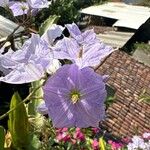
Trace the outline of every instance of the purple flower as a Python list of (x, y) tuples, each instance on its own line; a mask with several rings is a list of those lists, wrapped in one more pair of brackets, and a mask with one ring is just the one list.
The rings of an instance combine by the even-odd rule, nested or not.
[[(30, 13), (33, 15), (35, 15), (38, 11), (39, 10), (43, 8), (45, 8), (49, 6), (49, 4), (47, 0), (27, 0), (27, 2), (22, 2), (10, 1), (12, 2), (7, 1), (7, 4), (9, 4), (9, 7), (12, 11), (14, 16), (19, 16), (24, 14), (28, 14), (29, 11), (31, 11)], [(3, 3), (5, 2), (1, 3), (4, 5)]]
[(44, 40), (51, 46), (56, 38), (61, 36), (62, 32), (64, 29), (63, 27), (59, 25), (53, 24), (54, 25), (50, 26), (50, 29), (49, 27), (41, 37), (42, 40)]
[(21, 64), (19, 65), (13, 70), (8, 74), (6, 76), (2, 77), (0, 77), (0, 81), (7, 82), (5, 83), (18, 84), (27, 83), (32, 82), (38, 80), (42, 77), (44, 76), (44, 71), (43, 67), (39, 64), (36, 64), (35, 62), (31, 62), (26, 64)]
[(47, 0), (27, 0), (27, 2), (30, 8), (34, 9), (38, 9), (47, 8), (49, 5)]
[(83, 68), (89, 66), (95, 66), (99, 64), (103, 59), (113, 51), (111, 47), (110, 46), (106, 46), (104, 43), (100, 42), (94, 42), (93, 40), (93, 43), (88, 45), (89, 44), (84, 44), (81, 46), (75, 39), (64, 37), (62, 40), (58, 41), (54, 47), (52, 48), (54, 53), (54, 58), (59, 59), (68, 59), (72, 61), (72, 62), (77, 64), (80, 68)]
[(150, 140), (150, 132), (144, 132), (146, 133), (142, 133), (144, 134), (142, 135), (144, 139), (146, 139)]
[(105, 84), (102, 77), (93, 71), (93, 69), (87, 67), (82, 69), (80, 69), (74, 64), (70, 65), (65, 65), (63, 66), (59, 69), (57, 71), (53, 76), (49, 78), (43, 88), (44, 92), (44, 98), (47, 109), (48, 107), (48, 112), (49, 116), (52, 120), (54, 126), (58, 128), (69, 127), (78, 127), (82, 128), (83, 127), (85, 128), (90, 126), (94, 127), (98, 127), (99, 123), (99, 121), (103, 119), (105, 115), (105, 110), (104, 103), (106, 96)]
[(140, 136), (133, 136), (132, 141), (133, 142), (130, 142), (127, 146), (128, 150), (134, 150), (138, 149), (145, 150), (149, 150), (145, 147), (147, 147), (147, 145), (144, 141)]
[(3, 67), (11, 70), (10, 73), (3, 77), (0, 77), (0, 81), (6, 82), (9, 83), (18, 84), (32, 82), (38, 80), (43, 77), (47, 69), (49, 69), (50, 66), (53, 62), (53, 56), (48, 47), (46, 43), (40, 39), (39, 35), (33, 34), (31, 38), (24, 43), (23, 47), (19, 50), (15, 52), (13, 52), (9, 55), (9, 59), (6, 55), (6, 53), (3, 57), (3, 60), (0, 62)]
[(73, 38), (80, 44), (88, 44), (88, 45), (96, 42), (100, 42), (99, 41), (96, 37), (96, 35), (93, 30), (88, 30), (82, 33), (79, 29), (77, 25), (74, 23), (65, 25), (67, 28), (72, 38)]
[(25, 2), (16, 2), (12, 1), (14, 2), (10, 2), (10, 6), (9, 7), (12, 11), (14, 16), (19, 16), (25, 14), (27, 14), (29, 10), (29, 7), (27, 3)]
[(2, 63), (4, 59), (5, 60), (8, 59), (9, 61), (10, 55), (11, 55), (13, 51), (10, 49), (9, 50), (5, 55), (1, 54), (4, 53), (4, 49), (6, 48), (2, 47), (0, 50), (0, 72), (1, 72), (5, 75), (9, 73), (10, 71), (10, 70), (4, 67), (3, 67)]
[(45, 104), (45, 102), (41, 102), (43, 103), (39, 104), (38, 108), (37, 106), (37, 110), (40, 114), (44, 115), (48, 114), (48, 109)]
[(0, 6), (4, 7), (8, 5), (9, 1), (10, 0), (0, 0)]
[(61, 62), (60, 64), (59, 60), (55, 59), (53, 59), (49, 66), (46, 68), (46, 72), (49, 74), (54, 74), (56, 71), (57, 70), (61, 67)]

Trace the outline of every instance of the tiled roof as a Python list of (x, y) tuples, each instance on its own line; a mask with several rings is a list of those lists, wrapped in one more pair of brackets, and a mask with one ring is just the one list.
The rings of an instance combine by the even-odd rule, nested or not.
[(107, 117), (105, 121), (104, 120), (104, 125), (113, 135), (118, 136), (130, 136), (134, 134), (135, 134), (137, 130), (139, 134), (149, 130), (150, 132), (150, 103), (144, 102), (139, 102), (139, 97), (142, 92), (143, 92), (144, 88), (150, 96), (150, 67), (149, 67), (138, 62), (132, 58), (127, 54), (124, 52), (120, 51), (116, 51), (110, 55), (103, 64), (97, 71), (97, 73), (110, 75), (110, 77), (107, 83), (116, 89), (116, 101), (108, 108), (107, 113)]

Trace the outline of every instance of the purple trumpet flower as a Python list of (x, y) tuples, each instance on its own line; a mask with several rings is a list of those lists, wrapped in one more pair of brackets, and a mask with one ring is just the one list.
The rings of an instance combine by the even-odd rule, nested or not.
[(68, 59), (72, 61), (72, 62), (77, 64), (80, 68), (85, 68), (83, 67), (91, 66), (93, 67), (97, 65), (108, 55), (113, 52), (113, 49), (109, 46), (108, 46), (101, 42), (97, 42), (97, 40), (91, 44), (86, 44), (80, 45), (75, 39), (64, 37), (62, 40), (58, 41), (54, 47), (52, 47), (54, 54), (54, 58), (59, 59)]
[(10, 6), (9, 7), (13, 13), (14, 16), (19, 16), (24, 14), (28, 14), (31, 10), (31, 14), (34, 15), (38, 12), (37, 11), (43, 8), (48, 8), (49, 4), (47, 0), (26, 0), (26, 2), (22, 2), (10, 1), (10, 2), (7, 0), (5, 3), (5, 0), (4, 0), (1, 2), (0, 3), (1, 6), (5, 6), (6, 4)]
[(0, 77), (0, 81), (1, 81), (14, 84), (19, 84), (31, 82), (38, 80), (43, 77), (46, 71), (53, 62), (53, 56), (49, 49), (47, 45), (48, 44), (43, 41), (42, 41), (39, 35), (33, 34), (31, 38), (24, 43), (23, 47), (19, 50), (15, 52), (13, 51), (8, 55), (7, 53), (3, 55), (3, 58), (0, 63), (3, 68), (10, 70), (10, 73), (3, 77)]
[(30, 8), (35, 9), (37, 9), (48, 8), (49, 4), (48, 5), (48, 0), (27, 0), (27, 2)]
[(58, 128), (69, 127), (77, 127), (84, 128), (92, 126), (93, 127), (98, 127), (99, 123), (103, 118), (104, 120), (105, 112), (104, 102), (107, 94), (105, 88), (105, 84), (103, 81), (103, 77), (94, 72), (91, 68), (87, 67), (82, 69), (80, 69), (74, 64), (70, 65), (65, 65), (63, 66), (59, 69), (57, 71), (53, 76), (49, 78), (43, 88), (44, 92), (44, 98), (47, 109), (48, 107), (48, 112), (49, 116), (52, 120), (54, 126)]
[(9, 1), (10, 0), (0, 0), (0, 6), (4, 7), (8, 5)]
[(92, 44), (96, 42), (100, 42), (99, 41), (96, 36), (96, 34), (95, 34), (93, 29), (91, 30), (86, 30), (86, 31), (82, 33), (78, 27), (75, 23), (71, 23), (73, 24), (67, 24), (65, 25), (69, 32), (72, 38), (74, 38), (78, 43), (83, 45), (83, 44), (85, 45), (86, 44), (90, 45), (88, 44)]
[(64, 29), (65, 28), (59, 25), (53, 24), (53, 25), (49, 27), (41, 37), (42, 40), (46, 41), (49, 45), (50, 46), (51, 46), (56, 38), (61, 36), (62, 34), (62, 32)]
[(9, 7), (11, 10), (14, 16), (19, 16), (25, 14), (27, 14), (29, 10), (29, 7), (27, 3), (25, 2), (16, 2), (14, 1), (9, 3)]
[(83, 68), (89, 66), (95, 67), (96, 65), (100, 64), (103, 59), (108, 55), (112, 53), (113, 51), (112, 47), (106, 45), (100, 41), (96, 38), (96, 35), (93, 30), (88, 30), (82, 33), (79, 29), (77, 25), (74, 23), (70, 24), (67, 24), (66, 26), (71, 36), (71, 38), (64, 37), (64, 38), (56, 43), (52, 48), (52, 49), (54, 53), (54, 58), (59, 59), (68, 59), (79, 66), (79, 68)]

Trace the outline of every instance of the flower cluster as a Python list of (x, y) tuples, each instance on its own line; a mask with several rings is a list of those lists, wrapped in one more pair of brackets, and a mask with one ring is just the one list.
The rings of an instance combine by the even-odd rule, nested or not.
[(99, 41), (96, 37), (96, 35), (93, 30), (88, 30), (82, 33), (81, 32), (77, 26), (77, 25), (73, 23), (74, 24), (67, 24), (66, 27), (68, 29), (71, 36), (71, 38), (64, 37), (61, 41), (57, 42), (54, 48), (52, 48), (54, 52), (54, 57), (58, 58), (59, 59), (68, 59), (79, 66), (79, 68), (82, 68), (90, 66), (95, 66), (101, 62), (103, 58), (104, 58), (112, 52), (112, 48)]
[(61, 148), (61, 144), (62, 145), (66, 147), (69, 147), (70, 144), (73, 146), (69, 149), (83, 149), (98, 150), (102, 149), (111, 150), (149, 150), (150, 148), (150, 141), (148, 138), (150, 133), (144, 133), (143, 136), (134, 136), (131, 138), (127, 137), (119, 140), (112, 140), (110, 139), (106, 140), (104, 135), (104, 137), (103, 138), (99, 131), (102, 129), (96, 128), (85, 128), (87, 129), (81, 128), (58, 128), (60, 129), (56, 129), (56, 134), (55, 141)]
[(83, 143), (85, 140), (85, 136), (83, 132), (82, 132), (80, 128), (78, 128), (74, 129), (74, 132), (70, 132), (68, 128), (59, 128), (61, 129), (56, 129), (56, 141), (61, 142), (72, 142), (70, 143), (75, 144), (82, 141)]
[(104, 102), (106, 95), (105, 84), (103, 80), (104, 78), (95, 73), (89, 66), (94, 66), (100, 63), (103, 58), (112, 52), (112, 49), (108, 46), (106, 46), (102, 43), (97, 41), (95, 33), (91, 30), (82, 33), (77, 26), (73, 23), (66, 26), (71, 36), (70, 38), (66, 37), (56, 43), (54, 47), (50, 45), (54, 55), (54, 58), (61, 59), (66, 59), (71, 60), (73, 64), (69, 65), (65, 65), (60, 68), (55, 74), (55, 75), (48, 79), (43, 89), (44, 91), (44, 97), (46, 105), (48, 109), (48, 113), (53, 122), (54, 126), (58, 128), (65, 127), (90, 127), (88, 126), (98, 127), (99, 121), (103, 119), (105, 115), (105, 111)]
[(133, 136), (133, 139), (132, 137), (131, 142), (129, 142), (127, 146), (128, 150), (139, 150), (137, 149), (144, 150), (149, 150), (150, 148), (150, 133), (144, 133), (143, 136), (136, 136), (138, 135)]
[[(104, 134), (100, 139), (97, 135), (99, 132), (99, 122), (105, 118), (105, 107), (104, 103), (107, 95), (105, 84), (107, 77), (106, 75), (102, 76), (96, 73), (93, 68), (102, 62), (103, 59), (114, 51), (111, 47), (106, 45), (97, 39), (96, 35), (93, 30), (88, 30), (84, 32), (81, 32), (76, 24), (72, 23), (73, 24), (66, 24), (64, 27), (59, 25), (54, 24), (44, 30), (45, 32), (41, 35), (31, 33), (29, 39), (25, 41), (21, 47), (17, 49), (5, 49), (5, 44), (0, 50), (0, 70), (3, 74), (0, 78), (0, 82), (4, 82), (12, 84), (18, 84), (29, 83), (42, 80), (43, 85), (42, 90), (42, 94), (44, 101), (38, 106), (37, 111), (44, 115), (47, 114), (54, 125), (49, 124), (52, 130), (55, 128), (53, 142), (58, 145), (68, 148), (70, 145), (70, 149), (91, 149), (95, 150), (104, 149), (108, 146), (112, 150), (128, 149), (129, 150), (150, 150), (150, 133), (144, 133), (143, 136), (135, 136), (129, 141), (119, 142), (110, 140), (106, 142), (103, 140)], [(18, 1), (0, 0), (0, 6), (8, 8), (14, 16), (22, 16), (22, 24), (28, 22), (35, 13), (41, 9), (49, 7), (49, 3), (48, 0), (30, 0)], [(39, 128), (44, 126), (44, 116), (34, 119), (34, 124)], [(70, 35), (68, 38), (63, 33), (64, 29), (67, 29)], [(61, 62), (67, 60), (68, 64), (61, 64)]]
[(38, 80), (43, 77), (45, 73), (48, 68), (48, 66), (52, 64), (53, 58), (51, 52), (45, 42), (41, 39), (39, 35), (33, 34), (32, 33), (32, 37), (23, 44), (22, 48), (14, 52), (14, 51), (10, 49), (8, 52), (2, 55), (3, 54), (0, 55), (1, 61), (1, 65), (2, 70), (4, 69), (8, 69), (8, 74), (5, 75), (7, 76), (1, 77), (0, 76), (0, 81), (1, 81), (14, 84), (19, 84), (31, 82)]
[[(104, 102), (106, 98), (105, 80), (105, 76), (101, 76), (95, 72), (91, 67), (98, 65), (101, 61), (104, 58), (108, 55), (113, 51), (111, 47), (107, 46), (98, 40), (93, 30), (89, 30), (82, 33), (74, 22), (73, 24), (67, 24), (66, 27), (70, 33), (70, 37), (64, 37), (60, 40), (56, 40), (56, 38), (61, 36), (64, 29), (64, 27), (57, 25), (53, 25), (45, 31), (45, 32), (41, 37), (37, 34), (32, 34), (30, 39), (27, 40), (19, 50), (15, 51), (11, 49), (5, 53), (2, 47), (0, 57), (1, 58), (0, 65), (0, 70), (8, 70), (4, 72), (5, 76), (0, 77), (0, 81), (1, 81), (13, 84), (19, 84), (33, 82), (45, 77), (46, 72), (48, 73), (52, 73), (57, 70), (52, 76), (50, 76), (43, 87), (45, 104), (39, 107), (44, 113), (48, 113), (49, 116), (52, 120), (54, 126), (58, 128), (69, 127), (98, 127), (99, 123), (105, 116), (105, 109)], [(73, 63), (71, 64), (61, 66), (58, 59), (67, 59)], [(42, 107), (46, 106), (47, 108)]]
[[(58, 146), (64, 145), (62, 146), (68, 148), (69, 145), (71, 145), (71, 148), (74, 149), (78, 148), (79, 149), (90, 149), (90, 147), (94, 150), (96, 150), (96, 148), (99, 148), (99, 143), (96, 139), (92, 140), (92, 138), (94, 138), (96, 134), (99, 130), (99, 128), (81, 128), (83, 129), (76, 127), (78, 128), (62, 128), (56, 129), (56, 135), (55, 142), (60, 145)], [(92, 131), (96, 131), (96, 133), (94, 132)]]
[(123, 148), (124, 146), (121, 142), (117, 142), (110, 140), (109, 139), (108, 144), (112, 145), (111, 146), (111, 149), (113, 150), (117, 150)]
[[(32, 34), (30, 39), (26, 40), (22, 47), (16, 51), (9, 49), (8, 52), (5, 52), (4, 47), (0, 50), (0, 70), (3, 71), (4, 76), (0, 77), (0, 81), (1, 81), (13, 84), (17, 84), (28, 83), (33, 82), (45, 77), (47, 73), (52, 74), (48, 79), (43, 87), (44, 96), (45, 104), (43, 102), (38, 108), (43, 114), (47, 113), (52, 120), (54, 126), (58, 128), (71, 127), (98, 127), (99, 123), (105, 116), (105, 109), (104, 102), (107, 94), (105, 88), (105, 76), (101, 76), (94, 72), (94, 71), (91, 67), (98, 65), (103, 59), (113, 51), (111, 47), (106, 45), (98, 40), (93, 30), (88, 30), (82, 33), (76, 24), (74, 23), (65, 25), (68, 30), (70, 34), (70, 37), (66, 37), (62, 34), (64, 29), (64, 27), (55, 24), (48, 28), (45, 32), (41, 37), (37, 34)], [(0, 4), (3, 6), (8, 6), (12, 11), (14, 16), (18, 16), (26, 14), (31, 14), (36, 11), (42, 8), (48, 7), (48, 0), (27, 0), (22, 2), (16, 1), (3, 0)], [(65, 59), (69, 60), (72, 64), (65, 65), (61, 67), (59, 60), (63, 60)], [(62, 35), (64, 37), (60, 40), (55, 40)], [(81, 136), (80, 131), (76, 136)]]
[(26, 0), (25, 2), (21, 1), (22, 2), (17, 1), (16, 3), (16, 1), (2, 0), (0, 2), (0, 6), (6, 7), (7, 5), (12, 12), (14, 16), (18, 16), (26, 14), (30, 14), (30, 13), (34, 14), (34, 12), (39, 10), (43, 8), (47, 8), (49, 5), (48, 1), (46, 0)]
[(0, 0), (0, 6), (5, 7), (9, 2), (9, 0)]

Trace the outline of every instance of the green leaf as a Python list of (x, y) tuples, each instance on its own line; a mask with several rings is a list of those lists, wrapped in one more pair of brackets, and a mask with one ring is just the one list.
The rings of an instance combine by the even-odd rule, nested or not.
[[(19, 94), (17, 93), (19, 92), (15, 92), (13, 96), (12, 97), (10, 105), (10, 110), (15, 109), (9, 114), (8, 127), (12, 137), (12, 144), (13, 148), (20, 149), (25, 149), (27, 146), (29, 142), (28, 138), (29, 128), (28, 118), (25, 106), (22, 102), (21, 104), (19, 103), (23, 101), (22, 100)], [(20, 104), (19, 106), (17, 105)]]
[(51, 26), (53, 25), (51, 24), (56, 24), (58, 20), (60, 17), (61, 16), (52, 15), (54, 16), (50, 16), (46, 21), (43, 22), (45, 23), (42, 23), (39, 29), (39, 34), (42, 35), (43, 35), (46, 30)]
[(39, 150), (41, 146), (41, 143), (38, 138), (37, 135), (33, 135), (35, 134), (31, 135), (30, 136), (30, 144), (28, 146), (27, 150)]
[(145, 88), (140, 95), (139, 98), (138, 102), (145, 102), (150, 103), (150, 95), (148, 95), (148, 93)]
[(0, 149), (3, 150), (4, 150), (5, 136), (5, 130), (1, 125), (0, 128)]
[(67, 145), (67, 150), (71, 150), (72, 148), (72, 143), (69, 142)]
[(102, 150), (106, 150), (105, 147), (106, 143), (103, 138), (102, 136), (100, 139), (99, 137), (99, 145), (101, 149)]
[(107, 97), (105, 101), (106, 107), (107, 108), (112, 104), (114, 103), (116, 99), (115, 95), (116, 89), (113, 88), (108, 85), (106, 85)]

